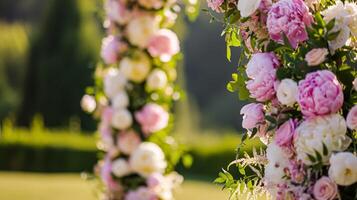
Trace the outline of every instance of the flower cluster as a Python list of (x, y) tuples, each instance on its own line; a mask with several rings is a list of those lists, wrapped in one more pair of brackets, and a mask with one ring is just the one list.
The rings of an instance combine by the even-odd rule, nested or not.
[[(248, 163), (242, 159), (235, 160), (242, 175), (245, 167), (249, 166), (257, 175), (245, 177), (235, 181), (265, 189), (273, 199), (314, 200), (355, 199), (357, 195), (357, 90), (357, 48), (356, 44), (357, 6), (355, 1), (324, 0), (239, 0), (237, 1), (209, 1), (209, 6), (216, 11), (225, 13), (225, 31), (228, 49), (242, 40), (242, 54), (239, 67), (227, 87), (231, 91), (238, 91), (240, 99), (254, 101), (240, 109), (243, 116), (242, 127), (248, 131), (243, 139), (256, 137), (261, 139), (267, 146), (266, 153), (257, 156), (262, 160), (261, 155), (265, 156), (266, 162)], [(217, 179), (217, 183), (224, 183), (235, 192), (240, 188), (225, 179), (223, 175)]]
[(170, 28), (175, 22), (178, 10), (176, 1), (156, 0), (106, 0), (104, 5), (105, 17), (104, 25), (108, 35), (102, 40), (101, 56), (104, 63), (98, 65), (96, 73), (96, 86), (89, 90), (96, 97), (85, 95), (81, 103), (85, 111), (92, 112), (100, 118), (99, 130), (100, 136), (98, 147), (103, 153), (103, 159), (98, 163), (96, 170), (102, 181), (104, 188), (103, 199), (108, 200), (173, 200), (173, 188), (182, 182), (182, 177), (173, 171), (175, 165), (184, 151), (168, 134), (171, 126), (172, 118), (170, 111), (175, 100), (179, 99), (180, 93), (175, 83), (176, 75), (176, 63), (180, 49), (179, 40), (177, 36)]

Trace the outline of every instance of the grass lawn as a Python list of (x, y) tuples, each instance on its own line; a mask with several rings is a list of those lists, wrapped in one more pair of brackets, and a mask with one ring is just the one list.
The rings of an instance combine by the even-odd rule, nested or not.
[[(45, 174), (23, 173), (0, 172), (0, 199), (3, 200), (97, 200), (95, 193), (95, 185), (94, 181), (86, 181), (80, 178), (80, 175), (76, 174)], [(220, 190), (220, 188), (208, 183), (188, 180), (184, 184), (176, 193), (177, 200), (227, 200), (227, 193)]]

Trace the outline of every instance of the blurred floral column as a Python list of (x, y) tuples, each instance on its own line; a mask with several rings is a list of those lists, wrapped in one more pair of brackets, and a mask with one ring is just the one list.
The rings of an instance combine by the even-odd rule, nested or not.
[(101, 160), (96, 167), (96, 173), (100, 176), (103, 188), (103, 199), (114, 200), (124, 199), (128, 200), (149, 199), (173, 200), (172, 190), (184, 180), (180, 175), (173, 171), (175, 166), (180, 160), (184, 152), (182, 147), (176, 143), (174, 139), (168, 135), (173, 125), (172, 107), (174, 102), (180, 98), (181, 94), (175, 82), (176, 78), (176, 62), (181, 57), (178, 36), (169, 28), (174, 25), (180, 8), (175, 0), (107, 0), (104, 5), (105, 13), (104, 26), (108, 35), (102, 41), (101, 55), (103, 62), (97, 66), (96, 75), (96, 86), (88, 89), (88, 95), (84, 96), (81, 103), (85, 111), (92, 112), (100, 119), (99, 129), (100, 137), (98, 147), (103, 154)]

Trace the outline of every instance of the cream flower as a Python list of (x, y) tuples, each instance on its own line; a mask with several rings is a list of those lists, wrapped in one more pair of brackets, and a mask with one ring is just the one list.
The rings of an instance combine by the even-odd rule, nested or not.
[(120, 158), (112, 162), (112, 173), (117, 177), (122, 177), (130, 174), (131, 172), (130, 166), (128, 162), (124, 159)]
[(341, 152), (331, 156), (330, 161), (331, 165), (328, 174), (329, 172), (329, 177), (333, 180), (339, 185), (346, 186), (354, 184), (357, 180), (357, 157), (353, 154), (349, 152)]
[(150, 9), (155, 8), (153, 9), (158, 9), (162, 7), (164, 2), (163, 0), (138, 0), (139, 4), (144, 7)]
[(128, 110), (124, 109), (120, 109), (122, 110), (116, 110), (113, 114), (111, 123), (114, 128), (121, 130), (125, 130), (129, 128), (132, 124), (133, 123), (133, 119), (131, 114)]
[(284, 182), (283, 176), (285, 175), (284, 169), (289, 166), (289, 161), (287, 156), (283, 150), (282, 148), (281, 148), (273, 142), (268, 145), (267, 150), (267, 154), (268, 164), (265, 168), (265, 174), (264, 178), (269, 184), (270, 185), (275, 185), (280, 184)]
[(254, 13), (259, 7), (262, 0), (239, 0), (238, 3), (237, 7), (240, 12), (240, 13), (242, 17), (248, 17)]
[(119, 66), (120, 70), (127, 78), (128, 79), (134, 82), (139, 83), (143, 82), (147, 77), (150, 71), (151, 67), (150, 59), (148, 57), (145, 53), (141, 52), (137, 52), (135, 56), (132, 58), (126, 57), (120, 62)]
[(305, 56), (305, 60), (308, 64), (310, 66), (317, 66), (324, 62), (326, 60), (326, 56), (329, 54), (328, 49), (324, 48), (315, 48), (308, 52)]
[(297, 100), (298, 90), (298, 86), (296, 82), (294, 80), (290, 79), (285, 79), (283, 80), (282, 80), (278, 87), (277, 92), (277, 97), (280, 103), (284, 104), (282, 105), (292, 106)]
[(153, 143), (149, 142), (144, 142), (133, 152), (130, 158), (130, 163), (134, 171), (145, 177), (149, 176), (151, 174), (158, 172), (158, 173), (162, 173), (164, 172), (167, 165), (164, 154), (160, 147)]
[[(307, 165), (313, 164), (308, 157), (308, 153), (309, 154), (314, 156), (317, 150), (322, 156), (322, 161), (327, 164), (330, 156), (333, 151), (342, 151), (346, 149), (350, 144), (351, 140), (346, 134), (347, 129), (346, 122), (344, 118), (338, 114), (334, 114), (326, 116), (319, 116), (314, 118), (308, 119), (301, 124), (297, 129), (297, 140), (296, 138), (295, 143), (297, 154), (297, 158), (302, 161)], [(327, 147), (328, 153), (327, 155), (323, 155), (323, 143)]]
[(123, 74), (119, 73), (120, 72), (116, 69), (112, 69), (108, 71), (104, 78), (104, 91), (106, 95), (107, 96), (111, 98), (112, 98), (118, 93), (124, 90), (124, 88), (127, 82), (127, 80)]
[(352, 84), (353, 84), (353, 87), (356, 92), (357, 90), (357, 78), (355, 78)]
[(154, 90), (163, 89), (167, 84), (167, 77), (166, 73), (162, 70), (158, 69), (154, 69), (150, 74), (147, 79), (147, 83), (146, 83), (149, 90)]
[(141, 48), (146, 48), (150, 39), (158, 29), (158, 25), (157, 21), (154, 17), (147, 15), (143, 15), (141, 16), (135, 17), (134, 19), (130, 21), (128, 25), (126, 30), (127, 36), (130, 42), (131, 43)]
[(118, 92), (114, 97), (112, 101), (113, 107), (115, 109), (121, 109), (127, 107), (129, 104), (129, 99), (128, 94), (124, 91), (120, 91), (122, 92)]
[(84, 95), (82, 98), (80, 103), (82, 108), (85, 112), (92, 113), (96, 108), (96, 102), (94, 97), (90, 95)]

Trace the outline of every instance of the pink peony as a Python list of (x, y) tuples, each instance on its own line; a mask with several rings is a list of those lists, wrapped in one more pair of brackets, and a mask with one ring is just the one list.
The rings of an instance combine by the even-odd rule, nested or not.
[(139, 187), (137, 190), (133, 191), (129, 191), (127, 195), (125, 196), (125, 200), (158, 200), (158, 198), (154, 192), (154, 191), (151, 190), (145, 187)]
[(315, 183), (315, 184), (313, 188), (313, 194), (316, 199), (317, 200), (332, 200), (336, 198), (337, 196), (338, 189), (336, 183), (335, 183), (329, 178), (325, 176), (321, 178)]
[(262, 102), (270, 100), (274, 98), (276, 93), (275, 88), (274, 90), (274, 85), (276, 81), (276, 70), (280, 63), (274, 53), (255, 53), (252, 57), (247, 66), (246, 72), (248, 77), (252, 80), (247, 81), (246, 86), (250, 93), (250, 97), (255, 99), (258, 101)]
[(240, 114), (243, 115), (242, 127), (246, 129), (251, 129), (257, 127), (259, 124), (264, 122), (264, 117), (263, 104), (251, 103), (246, 105), (241, 109)]
[(295, 160), (291, 160), (290, 159), (288, 168), (290, 177), (293, 182), (298, 183), (302, 183), (304, 181), (306, 173), (305, 172), (303, 163), (300, 161)]
[(177, 35), (172, 31), (168, 29), (161, 29), (149, 40), (148, 49), (149, 52), (151, 56), (156, 57), (160, 57), (160, 59), (164, 62), (168, 62), (171, 58), (173, 55), (177, 54), (180, 50), (179, 41)]
[(108, 18), (112, 21), (120, 24), (124, 24), (127, 23), (130, 18), (130, 11), (126, 8), (125, 1), (126, 0), (107, 0), (105, 3), (104, 8)]
[(117, 143), (119, 150), (125, 154), (129, 155), (130, 154), (135, 150), (136, 150), (139, 145), (140, 145), (141, 141), (140, 137), (139, 137), (138, 133), (137, 133), (133, 131), (128, 131), (130, 132), (123, 132), (119, 133), (117, 141)]
[(135, 113), (135, 117), (141, 126), (142, 130), (147, 136), (151, 133), (159, 131), (166, 127), (168, 124), (169, 119), (169, 115), (162, 107), (158, 105), (153, 103), (148, 103), (150, 104), (145, 105), (141, 110)]
[(287, 121), (278, 128), (276, 132), (275, 141), (277, 145), (283, 148), (290, 148), (292, 147), (295, 133), (295, 130), (297, 126), (297, 120), (291, 119)]
[(357, 105), (355, 105), (349, 112), (346, 119), (347, 126), (352, 130), (356, 130), (357, 128)]
[(223, 10), (219, 7), (224, 3), (224, 0), (207, 0), (208, 6), (209, 7), (216, 12), (220, 12)]
[(118, 56), (120, 49), (122, 45), (120, 41), (115, 37), (111, 35), (104, 38), (103, 37), (101, 51), (101, 56), (105, 63), (108, 64), (113, 64), (117, 61), (119, 56)]
[(111, 174), (112, 170), (112, 164), (110, 158), (107, 156), (104, 160), (104, 162), (102, 166), (101, 165), (101, 170), (100, 174), (103, 182), (109, 190), (115, 191), (116, 190), (120, 189), (120, 185), (114, 180)]
[(304, 80), (300, 81), (299, 83), (298, 102), (300, 106), (302, 114), (306, 117), (312, 117), (334, 113), (335, 113), (340, 109), (343, 104), (344, 98), (343, 94), (342, 87), (339, 83), (335, 75), (331, 72), (327, 70), (322, 70), (307, 74)]
[(271, 39), (278, 42), (283, 43), (283, 39), (282, 34), (284, 33), (288, 38), (290, 43), (293, 48), (297, 48), (298, 44), (308, 39), (308, 35), (305, 26), (310, 26), (313, 20), (312, 16), (303, 0), (281, 0), (274, 4), (273, 5), (268, 14), (267, 25), (268, 29)]

